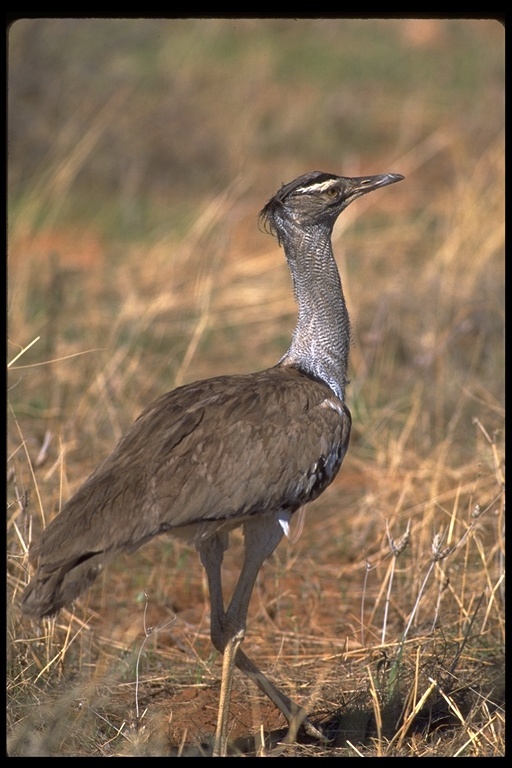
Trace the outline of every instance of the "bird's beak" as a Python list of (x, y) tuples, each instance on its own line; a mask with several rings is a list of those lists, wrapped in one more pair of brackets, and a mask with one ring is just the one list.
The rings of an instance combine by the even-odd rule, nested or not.
[(350, 180), (352, 183), (351, 195), (355, 195), (359, 196), (366, 193), (385, 186), (395, 183), (404, 179), (404, 176), (399, 174), (388, 173), (386, 174), (377, 175), (366, 177), (352, 177)]

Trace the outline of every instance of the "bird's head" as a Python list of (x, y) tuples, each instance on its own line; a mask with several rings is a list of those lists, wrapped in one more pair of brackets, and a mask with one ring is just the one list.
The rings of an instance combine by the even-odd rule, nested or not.
[(287, 228), (293, 225), (306, 228), (316, 224), (332, 228), (338, 216), (349, 204), (362, 195), (379, 188), (403, 180), (403, 176), (399, 174), (385, 174), (363, 177), (344, 177), (317, 171), (306, 174), (283, 186), (267, 203), (261, 212), (259, 217), (264, 229), (277, 237), (279, 242), (286, 236)]

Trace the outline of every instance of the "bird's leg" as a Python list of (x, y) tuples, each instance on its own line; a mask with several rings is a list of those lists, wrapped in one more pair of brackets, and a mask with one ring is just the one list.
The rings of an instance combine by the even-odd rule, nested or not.
[(216, 534), (197, 546), (201, 561), (206, 571), (209, 586), (211, 607), (211, 637), (214, 647), (224, 654), (219, 709), (214, 746), (214, 756), (225, 756), (227, 743), (227, 726), (229, 719), (229, 702), (235, 665), (250, 678), (284, 715), (290, 726), (288, 739), (293, 740), (300, 726), (312, 737), (321, 740), (325, 737), (307, 718), (304, 709), (291, 700), (261, 672), (239, 647), (244, 637), (249, 603), (256, 579), (262, 564), (273, 552), (283, 535), (283, 531), (277, 520), (256, 517), (244, 523), (245, 547), (244, 563), (227, 611), (225, 610), (222, 591), (221, 566), (228, 539), (227, 534)]
[(224, 630), (225, 612), (222, 585), (221, 567), (225, 551), (229, 543), (228, 533), (217, 533), (196, 545), (201, 562), (206, 572), (210, 597), (211, 614), (210, 621), (210, 632), (212, 643), (216, 649), (223, 653), (225, 645)]
[(212, 756), (218, 756), (225, 757), (227, 753), (227, 736), (229, 717), (229, 706), (233, 680), (234, 662), (238, 648), (244, 638), (244, 630), (242, 629), (232, 637), (225, 640), (225, 614), (222, 590), (221, 567), (225, 550), (228, 545), (228, 534), (218, 533), (197, 545), (200, 558), (207, 575), (210, 597), (211, 612), (210, 623), (210, 633), (212, 642), (215, 648), (223, 653), (223, 663), (218, 714)]
[[(241, 572), (226, 613), (226, 626), (235, 629), (245, 628), (249, 603), (256, 579), (263, 562), (272, 554), (283, 536), (283, 529), (276, 518), (260, 517), (256, 516), (244, 522), (245, 558)], [(307, 734), (316, 739), (323, 740), (324, 736), (309, 720), (306, 716), (305, 710), (290, 699), (273, 683), (269, 680), (247, 656), (241, 649), (236, 654), (235, 665), (250, 678), (284, 715), (290, 727), (289, 736), (290, 740), (294, 740), (300, 726), (303, 726)]]
[(324, 734), (309, 720), (304, 709), (293, 701), (265, 676), (244, 652), (240, 648), (236, 656), (236, 666), (257, 685), (260, 690), (269, 698), (285, 717), (289, 725), (289, 731), (287, 739), (291, 742), (295, 740), (298, 730), (302, 726), (309, 737), (319, 740), (325, 740)]

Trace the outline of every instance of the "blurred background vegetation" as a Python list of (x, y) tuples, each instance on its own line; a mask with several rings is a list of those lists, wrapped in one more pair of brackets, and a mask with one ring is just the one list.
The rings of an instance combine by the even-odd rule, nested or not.
[[(281, 184), (314, 169), (351, 176), (395, 171), (406, 176), (404, 183), (356, 202), (340, 219), (333, 239), (355, 332), (347, 400), (355, 421), (351, 449), (338, 479), (315, 506), (293, 555), (283, 546), (280, 576), (302, 586), (281, 617), (302, 632), (352, 636), (366, 554), (385, 548), (387, 521), (401, 529), (412, 519), (412, 564), (402, 572), (401, 593), (417, 596), (422, 557), (428, 560), (432, 534), (441, 526), (454, 541), (466, 531), (476, 503), (488, 513), (480, 530), (487, 564), (479, 547), (465, 559), (465, 583), (494, 596), (502, 569), (502, 460), (504, 403), (504, 29), (498, 21), (459, 19), (29, 19), (17, 21), (8, 32), (8, 258), (9, 454), (8, 543), (13, 606), (27, 578), (26, 548), (29, 542), (109, 450), (146, 404), (177, 384), (216, 374), (255, 370), (274, 364), (286, 349), (296, 313), (285, 261), (275, 242), (257, 229), (257, 212)], [(132, 614), (132, 596), (151, 585), (164, 606), (172, 596), (175, 615), (205, 601), (198, 562), (182, 576), (156, 542), (134, 557), (139, 565), (111, 574), (89, 599), (104, 619), (98, 634)], [(44, 664), (33, 648), (21, 660), (19, 639), (30, 630), (14, 608), (10, 629), (16, 639), (12, 670), (12, 695), (11, 726), (19, 721), (23, 696)], [(326, 595), (339, 583), (330, 612), (317, 599), (307, 617), (299, 614), (312, 585)], [(470, 609), (455, 585), (453, 634)], [(253, 617), (252, 632), (268, 638), (268, 614)], [(489, 596), (486, 629), (492, 605), (500, 628), (503, 615)], [(104, 591), (116, 590), (115, 612)], [(404, 622), (396, 611), (397, 638)], [(344, 564), (353, 562), (360, 570), (347, 572)], [(282, 582), (273, 599), (282, 603)], [(59, 681), (63, 668), (50, 665)]]
[[(331, 168), (351, 172), (383, 160), (398, 160), (430, 137), (434, 126), (462, 142), (470, 127), (478, 125), (474, 158), (487, 148), (503, 125), (503, 30), (497, 22), (454, 20), (265, 20), (253, 19), (135, 20), (21, 20), (12, 27), (9, 38), (10, 199), (14, 210), (35, 195), (34, 185), (66, 157), (68, 162), (52, 198), (39, 202), (37, 224), (44, 224), (50, 214), (67, 222), (69, 215), (83, 222), (91, 219), (112, 237), (116, 232), (132, 239), (170, 220), (174, 227), (185, 211), (195, 218), (200, 197), (215, 193), (242, 173), (267, 194), (277, 185), (310, 167)], [(450, 185), (455, 168), (452, 161), (441, 173), (444, 184)]]

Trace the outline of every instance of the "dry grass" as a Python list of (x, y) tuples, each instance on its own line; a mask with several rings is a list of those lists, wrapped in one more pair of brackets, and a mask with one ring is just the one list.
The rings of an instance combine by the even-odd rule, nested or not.
[[(105, 100), (92, 119), (85, 104), (62, 123), (47, 161), (32, 166), (13, 149), (10, 196), (9, 271), (8, 699), (8, 747), (10, 755), (101, 756), (206, 754), (215, 722), (221, 664), (209, 641), (207, 589), (197, 555), (182, 545), (163, 538), (116, 562), (73, 609), (38, 625), (21, 617), (19, 596), (29, 577), (27, 551), (30, 543), (150, 400), (177, 384), (220, 373), (256, 370), (274, 363), (286, 347), (295, 312), (285, 261), (275, 242), (256, 230), (256, 213), (280, 182), (316, 167), (348, 173), (367, 172), (396, 171), (407, 176), (403, 184), (357, 202), (341, 219), (335, 233), (335, 247), (354, 326), (349, 404), (355, 421), (351, 447), (338, 479), (308, 511), (301, 537), (282, 545), (263, 568), (251, 604), (246, 650), (291, 696), (301, 701), (330, 738), (326, 744), (286, 744), (283, 719), (239, 676), (232, 703), (232, 750), (264, 756), (498, 756), (504, 754), (504, 247), (502, 110), (491, 97), (500, 91), (497, 31), (486, 27), (391, 24), (376, 37), (388, 64), (386, 89), (371, 91), (376, 63), (344, 80), (343, 93), (372, 92), (367, 119), (377, 133), (353, 139), (356, 149), (340, 168), (339, 144), (308, 120), (321, 109), (332, 122), (338, 82), (327, 55), (321, 92), (311, 63), (296, 80), (301, 104), (287, 97), (293, 67), (277, 77), (276, 39), (291, 50), (302, 41), (305, 59), (330, 41), (332, 23), (312, 26), (320, 47), (314, 50), (306, 29), (277, 22), (232, 33), (253, 41), (246, 55), (232, 50), (213, 22), (204, 42), (222, 49), (211, 68), (219, 75), (235, 56), (240, 77), (216, 85), (193, 56), (205, 28), (165, 32), (173, 42), (147, 70), (181, 55), (183, 82), (174, 81), (174, 94), (186, 85), (195, 90), (199, 114), (212, 115), (208, 128), (212, 147), (220, 143), (227, 170), (171, 190), (164, 211), (161, 179), (140, 202), (138, 234), (106, 224), (106, 210), (93, 212), (89, 173), (106, 171), (98, 186), (121, 183), (117, 222), (131, 219), (135, 198), (143, 196), (143, 184), (132, 194), (123, 169), (100, 148), (130, 129), (130, 100), (116, 80), (117, 102)], [(419, 91), (393, 77), (399, 58), (416, 64), (425, 84), (432, 55), (440, 61), (448, 81), (456, 60), (473, 61), (474, 81), (431, 83)], [(226, 561), (226, 589), (234, 585), (242, 541), (236, 534)], [(244, 101), (251, 82), (256, 91), (251, 120), (232, 111), (237, 95)], [(135, 68), (135, 47), (126, 41), (116, 52)], [(164, 86), (155, 75), (151, 113)], [(267, 122), (276, 102), (282, 107), (274, 125)], [(147, 125), (140, 126), (136, 146), (143, 147)], [(146, 41), (156, 40), (154, 28), (143, 26)], [(309, 145), (295, 127), (300, 114)], [(339, 118), (352, 136), (349, 116)], [(21, 183), (29, 168), (33, 184)], [(247, 80), (259, 61), (256, 80)]]

